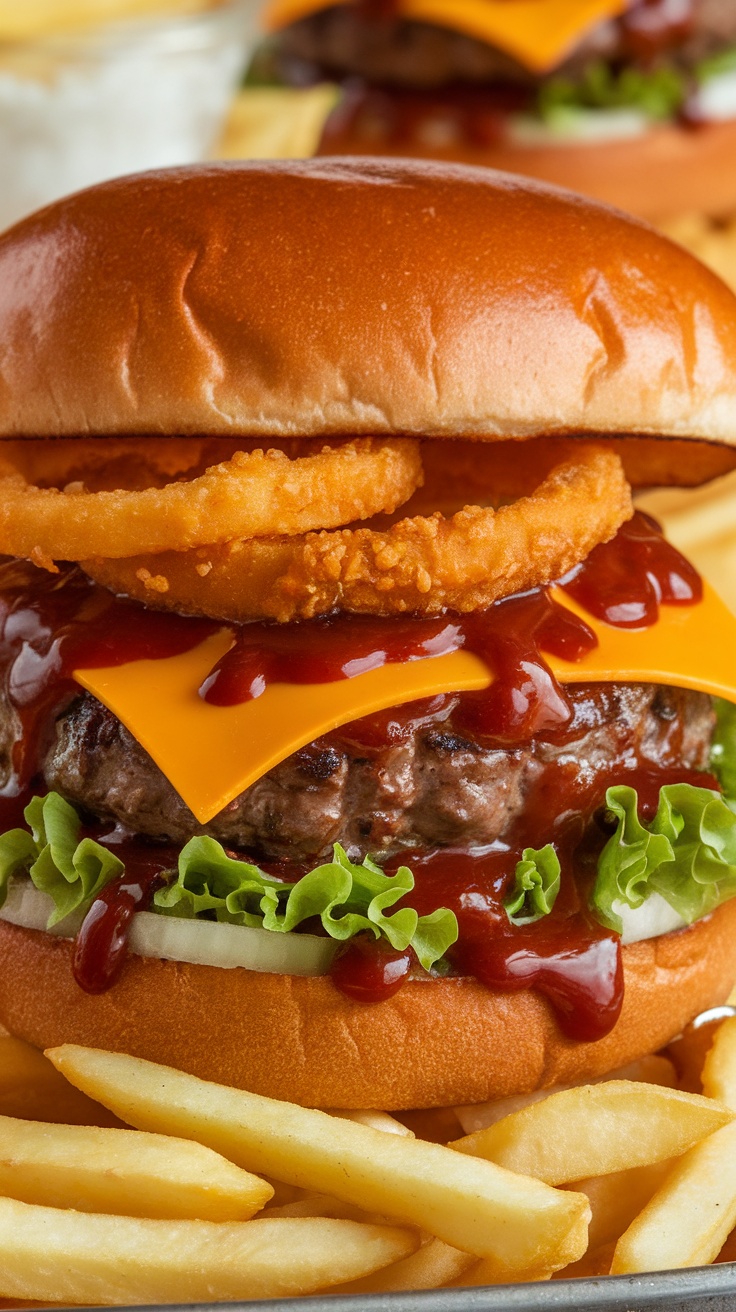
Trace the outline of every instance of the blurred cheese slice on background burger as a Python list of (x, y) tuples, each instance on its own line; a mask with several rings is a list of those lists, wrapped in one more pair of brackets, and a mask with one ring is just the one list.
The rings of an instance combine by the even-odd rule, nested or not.
[(670, 221), (690, 212), (721, 217), (736, 210), (736, 182), (731, 164), (736, 146), (736, 11), (729, 0), (388, 0), (349, 0), (325, 5), (324, 0), (270, 0), (263, 19), (272, 34), (255, 66), (261, 75), (298, 85), (326, 77), (343, 85), (345, 94), (325, 125), (321, 153), (396, 154), (488, 165), (566, 186), (656, 221)]
[(736, 302), (731, 292), (692, 257), (637, 221), (543, 185), (458, 166), (326, 160), (290, 165), (217, 165), (142, 175), (76, 194), (0, 237), (0, 531), (2, 812), (0, 819), (0, 1022), (39, 1047), (70, 1041), (118, 1049), (306, 1105), (401, 1108), (476, 1102), (604, 1073), (662, 1045), (698, 1012), (727, 995), (736, 976), (736, 619), (646, 516), (632, 513), (631, 487), (699, 487), (736, 466)]

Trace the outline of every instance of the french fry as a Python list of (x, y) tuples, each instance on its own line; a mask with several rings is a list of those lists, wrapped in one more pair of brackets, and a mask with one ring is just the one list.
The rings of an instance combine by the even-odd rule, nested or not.
[(111, 1305), (238, 1300), (306, 1294), (347, 1279), (356, 1279), (411, 1253), (419, 1243), (416, 1233), (393, 1227), (373, 1227), (340, 1220), (257, 1220), (241, 1223), (217, 1223), (206, 1221), (167, 1221), (89, 1214), (40, 1207), (0, 1198), (0, 1294), (11, 1297), (62, 1301), (67, 1304)]
[(329, 1114), (346, 1120), (365, 1125), (384, 1132), (407, 1137), (415, 1137), (413, 1131), (389, 1114), (381, 1111), (367, 1110), (331, 1110)]
[(62, 1077), (40, 1051), (3, 1031), (0, 1035), (0, 1114), (29, 1120), (83, 1125), (118, 1126), (122, 1123), (105, 1108), (88, 1098)]
[(658, 1191), (617, 1242), (611, 1273), (620, 1274), (704, 1265), (714, 1261), (736, 1223), (736, 1123), (732, 1122), (689, 1151), (675, 1164)]
[(623, 1171), (575, 1182), (571, 1187), (577, 1192), (585, 1193), (591, 1205), (592, 1216), (589, 1228), (589, 1245), (591, 1250), (614, 1243), (653, 1196), (672, 1167), (672, 1161), (665, 1161), (646, 1166), (636, 1167)]
[[(714, 1261), (734, 1260), (736, 1253), (733, 1230), (736, 1219), (736, 1175), (732, 1163), (736, 1147), (736, 1131), (731, 1125), (688, 1153), (675, 1167), (650, 1204), (630, 1226), (616, 1249), (615, 1271), (644, 1270), (656, 1257), (653, 1251), (660, 1230), (666, 1231), (668, 1247), (666, 1259), (668, 1266), (687, 1266)], [(703, 1065), (702, 1082), (704, 1093), (736, 1109), (736, 1018), (728, 1017), (715, 1027), (715, 1037)], [(712, 1025), (706, 1032), (713, 1035)]]
[(613, 1081), (568, 1089), (525, 1108), (486, 1129), (449, 1144), (457, 1152), (485, 1158), (514, 1171), (535, 1176), (549, 1184), (558, 1185), (591, 1176), (608, 1174), (678, 1156), (733, 1119), (734, 1113), (711, 1100), (658, 1085)]
[(260, 1177), (273, 1189), (273, 1195), (268, 1207), (281, 1207), (312, 1196), (308, 1191), (286, 1184), (264, 1175)]
[(667, 1051), (675, 1066), (678, 1078), (678, 1087), (687, 1091), (700, 1093), (702, 1089), (702, 1078), (705, 1059), (724, 1020), (734, 1014), (728, 1006), (719, 1006), (710, 1009), (696, 1017), (693, 1022), (686, 1026), (682, 1033), (669, 1043)]
[(0, 1117), (0, 1194), (29, 1203), (88, 1212), (105, 1212), (137, 1217), (172, 1219), (196, 1218), (217, 1221), (249, 1220), (274, 1195), (271, 1186), (197, 1143), (125, 1129), (51, 1125)]
[[(492, 1125), (524, 1107), (543, 1100), (555, 1094), (580, 1086), (571, 1084), (554, 1086), (508, 1097), (490, 1102), (457, 1107), (455, 1111), (464, 1134), (469, 1135)], [(629, 1064), (601, 1078), (587, 1083), (599, 1083), (612, 1080), (626, 1080), (675, 1087), (678, 1082), (674, 1065), (667, 1057), (652, 1054)], [(444, 1142), (448, 1142), (458, 1136), (449, 1134)]]
[(373, 1224), (390, 1224), (387, 1218), (378, 1214), (370, 1213), (359, 1207), (327, 1195), (315, 1194), (306, 1194), (303, 1198), (288, 1204), (268, 1208), (263, 1214), (270, 1219), (278, 1217), (285, 1218), (307, 1217), (312, 1218), (322, 1217), (336, 1219), (346, 1219)]
[(306, 158), (315, 154), (324, 125), (339, 96), (337, 86), (322, 82), (312, 87), (304, 88), (274, 87), (248, 87), (242, 90), (233, 104), (226, 127), (216, 152), (219, 159), (265, 159)]
[(703, 1092), (707, 1096), (720, 1101), (736, 1111), (736, 1017), (731, 1017), (722, 1022), (716, 1033), (714, 1041), (705, 1059), (702, 1075)]
[(361, 1294), (433, 1289), (447, 1285), (463, 1274), (476, 1261), (473, 1256), (433, 1238), (415, 1253), (360, 1280), (341, 1285), (330, 1290), (331, 1294)]
[(48, 1051), (49, 1058), (73, 1083), (98, 1097), (130, 1123), (140, 1128), (199, 1140), (242, 1166), (424, 1228), (450, 1245), (493, 1260), (511, 1278), (515, 1272), (538, 1266), (556, 1268), (580, 1257), (587, 1246), (588, 1201), (582, 1195), (552, 1190), (546, 1185), (430, 1143), (395, 1135), (388, 1146), (385, 1133), (311, 1110), (207, 1082), (177, 1071), (119, 1054), (67, 1045)]
[[(448, 1284), (452, 1287), (480, 1287), (508, 1282), (503, 1272), (499, 1271), (494, 1263), (487, 1260), (481, 1260)], [(545, 1282), (551, 1279), (553, 1272), (545, 1268), (531, 1268), (518, 1274), (516, 1280), (521, 1283), (536, 1283)]]

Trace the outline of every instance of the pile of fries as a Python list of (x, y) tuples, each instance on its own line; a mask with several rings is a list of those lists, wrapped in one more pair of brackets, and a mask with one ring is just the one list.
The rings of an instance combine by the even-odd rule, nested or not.
[(128, 1056), (68, 1045), (41, 1054), (9, 1035), (0, 1035), (0, 1285), (0, 1306), (13, 1307), (20, 1300), (47, 1303), (113, 1305), (253, 1299), (327, 1292), (356, 1294), (653, 1271), (728, 1260), (736, 1221), (736, 1013), (692, 1031), (666, 1051), (593, 1084), (540, 1092), (480, 1106), (409, 1113), (399, 1119), (379, 1111), (319, 1112), (232, 1089)]

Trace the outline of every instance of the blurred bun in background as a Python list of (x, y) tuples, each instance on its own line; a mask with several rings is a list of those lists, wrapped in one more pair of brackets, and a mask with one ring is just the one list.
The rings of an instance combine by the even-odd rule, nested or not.
[(196, 162), (207, 157), (216, 145), (255, 38), (259, 2), (253, 0), (0, 0), (0, 229), (65, 194), (115, 176), (152, 168)]
[(340, 0), (270, 0), (263, 12), (270, 35), (255, 64), (259, 76), (294, 86), (329, 80), (341, 86), (342, 96), (325, 123), (318, 153), (396, 154), (484, 164), (560, 184), (659, 222), (692, 212), (719, 216), (736, 210), (736, 3), (732, 0)]

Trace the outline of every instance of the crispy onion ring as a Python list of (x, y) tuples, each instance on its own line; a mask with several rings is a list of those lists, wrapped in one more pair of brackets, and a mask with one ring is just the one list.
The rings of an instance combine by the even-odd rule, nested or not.
[(506, 595), (552, 582), (584, 559), (596, 544), (610, 539), (632, 512), (631, 494), (618, 456), (608, 450), (586, 447), (551, 471), (534, 493), (500, 509), (468, 507), (446, 520), (442, 515), (404, 519), (382, 532), (368, 526), (280, 539), (257, 539), (205, 550), (115, 561), (83, 561), (83, 567), (94, 581), (155, 607), (237, 622), (268, 618), (282, 622), (313, 617), (335, 609), (369, 614), (437, 613), (446, 608), (461, 612), (483, 609)]
[(422, 479), (419, 445), (414, 440), (366, 438), (292, 459), (279, 450), (240, 452), (197, 477), (143, 490), (87, 491), (76, 483), (64, 489), (42, 488), (28, 482), (19, 464), (18, 443), (10, 454), (0, 448), (0, 552), (38, 560), (76, 560), (91, 556), (126, 557), (133, 549), (146, 554), (185, 549), (277, 532), (295, 536), (316, 528), (329, 528), (393, 510), (410, 496)]

